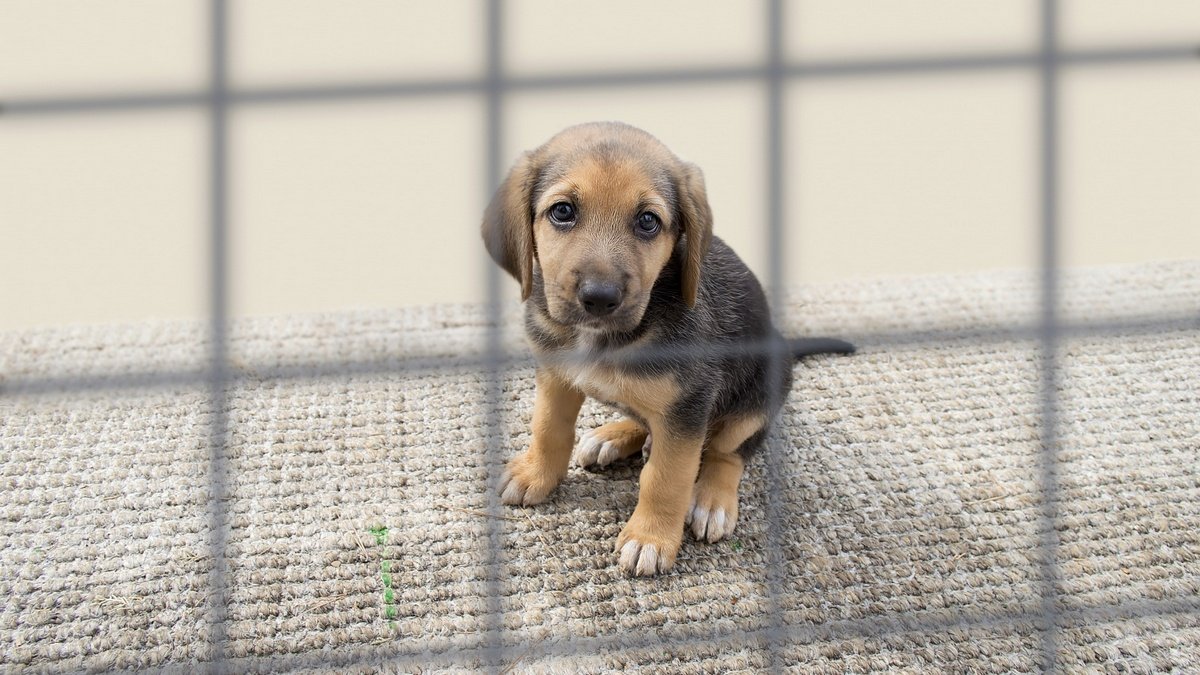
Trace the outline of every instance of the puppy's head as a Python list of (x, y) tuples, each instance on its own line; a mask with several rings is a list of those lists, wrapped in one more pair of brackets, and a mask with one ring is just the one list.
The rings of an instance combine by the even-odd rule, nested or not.
[(679, 245), (681, 249), (679, 277), (681, 296), (690, 307), (695, 304), (700, 272), (712, 235), (712, 219), (700, 170), (680, 160), (651, 135), (624, 124), (600, 123), (571, 127), (517, 161), (485, 212), (481, 231), (491, 256), (521, 283), (523, 300), (533, 292), (534, 274), (540, 274), (550, 317), (561, 324), (607, 331), (628, 331), (640, 323), (653, 287)]

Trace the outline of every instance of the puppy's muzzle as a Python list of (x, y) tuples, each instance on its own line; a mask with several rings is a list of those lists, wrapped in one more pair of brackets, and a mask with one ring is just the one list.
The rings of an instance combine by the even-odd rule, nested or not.
[(577, 291), (577, 297), (581, 305), (587, 313), (595, 317), (603, 317), (612, 314), (622, 303), (624, 292), (616, 283), (604, 281), (596, 281), (590, 280), (582, 283)]

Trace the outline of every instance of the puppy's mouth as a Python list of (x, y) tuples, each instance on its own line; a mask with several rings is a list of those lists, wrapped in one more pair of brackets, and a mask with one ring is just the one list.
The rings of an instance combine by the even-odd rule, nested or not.
[(645, 310), (645, 301), (640, 298), (632, 298), (612, 312), (599, 317), (590, 312), (576, 299), (555, 298), (547, 307), (551, 319), (560, 324), (574, 328), (593, 332), (611, 334), (631, 332), (641, 323)]
[(640, 320), (640, 314), (636, 316), (624, 316), (633, 314), (627, 311), (623, 316), (612, 316), (601, 319), (593, 318), (586, 318), (575, 324), (576, 328), (604, 333), (618, 333), (627, 332), (637, 327)]

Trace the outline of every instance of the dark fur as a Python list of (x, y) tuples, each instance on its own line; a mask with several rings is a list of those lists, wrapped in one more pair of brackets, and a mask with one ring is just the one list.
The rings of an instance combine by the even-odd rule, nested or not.
[[(703, 431), (727, 418), (760, 411), (773, 420), (792, 385), (794, 359), (825, 353), (853, 354), (854, 346), (838, 339), (812, 338), (785, 341), (772, 324), (766, 297), (757, 279), (735, 252), (715, 236), (704, 260), (696, 304), (688, 309), (680, 292), (681, 241), (656, 282), (642, 322), (630, 333), (607, 334), (590, 357), (640, 375), (674, 374), (687, 394), (670, 411), (671, 418), (682, 431)], [(558, 351), (567, 360), (577, 336), (562, 340), (539, 329), (534, 314), (548, 318), (544, 285), (535, 266), (532, 294), (526, 304), (526, 329), (529, 339), (550, 355)], [(654, 344), (614, 357), (610, 353), (650, 333)], [(769, 431), (769, 426), (738, 448), (744, 458), (758, 449)], [(637, 416), (618, 402), (605, 401), (633, 418)], [(769, 386), (772, 381), (777, 385), (773, 396)], [(772, 378), (771, 363), (779, 364)]]

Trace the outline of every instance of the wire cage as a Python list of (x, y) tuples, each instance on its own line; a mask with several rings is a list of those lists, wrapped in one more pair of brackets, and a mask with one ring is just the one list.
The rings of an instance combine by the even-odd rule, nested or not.
[[(881, 636), (892, 632), (968, 628), (1015, 620), (1032, 621), (1039, 629), (1041, 668), (1057, 670), (1062, 609), (1056, 598), (1061, 575), (1056, 531), (1059, 452), (1064, 431), (1058, 420), (1061, 346), (1066, 337), (1158, 331), (1179, 324), (1173, 317), (1068, 324), (1061, 319), (1059, 269), (1063, 256), (1060, 220), (1060, 73), (1065, 69), (1132, 63), (1197, 62), (1195, 44), (1065, 51), (1060, 46), (1059, 8), (1055, 0), (1041, 0), (1036, 51), (792, 62), (784, 54), (784, 1), (768, 0), (761, 20), (767, 37), (762, 62), (751, 66), (645, 69), (568, 75), (519, 75), (506, 72), (502, 55), (506, 33), (501, 0), (487, 0), (484, 36), (486, 67), (483, 77), (391, 81), (347, 85), (234, 88), (229, 83), (228, 49), (230, 22), (226, 1), (208, 2), (208, 85), (204, 91), (119, 94), (0, 101), (0, 118), (97, 114), (111, 111), (197, 109), (207, 114), (207, 200), (210, 351), (205, 370), (96, 376), (85, 375), (0, 381), (3, 395), (204, 384), (211, 413), (208, 432), (209, 540), (212, 561), (207, 622), (213, 649), (209, 667), (217, 673), (232, 669), (227, 652), (226, 615), (230, 576), (225, 535), (230, 520), (228, 391), (244, 374), (230, 364), (229, 111), (242, 106), (284, 106), (311, 101), (399, 100), (474, 95), (486, 106), (482, 170), (477, 177), (479, 192), (491, 194), (508, 162), (503, 150), (506, 102), (512, 94), (531, 91), (588, 91), (687, 84), (742, 82), (760, 84), (765, 94), (763, 121), (766, 222), (761, 235), (768, 253), (766, 287), (777, 312), (788, 280), (784, 241), (796, 224), (784, 214), (787, 179), (784, 150), (787, 129), (785, 86), (819, 78), (882, 77), (930, 72), (1028, 71), (1037, 75), (1039, 86), (1036, 135), (1028, 141), (1038, 151), (1037, 234), (1040, 250), (1041, 312), (1037, 326), (1014, 325), (992, 332), (995, 339), (1025, 338), (1039, 343), (1040, 517), (1037, 558), (1041, 561), (1041, 606), (1038, 612), (1018, 611), (1008, 615), (962, 613), (952, 620), (897, 617), (819, 625), (785, 624), (779, 605), (784, 570), (777, 498), (782, 449), (769, 442), (763, 459), (767, 474), (768, 607), (762, 623), (737, 634), (768, 652), (768, 662), (776, 671), (787, 665), (779, 652), (782, 643), (840, 636)], [(502, 509), (497, 491), (498, 468), (488, 479), (487, 623), (473, 648), (431, 654), (425, 646), (398, 640), (363, 657), (321, 653), (255, 660), (253, 669), (356, 666), (367, 661), (404, 669), (435, 663), (484, 666), (496, 672), (514, 663), (522, 651), (505, 638), (502, 578)], [(526, 361), (505, 351), (500, 337), (502, 286), (499, 270), (491, 266), (484, 281), (491, 328), (487, 342), (473, 366), (488, 376), (487, 398), (477, 403), (486, 413), (488, 466), (501, 467), (507, 449), (494, 442), (505, 422), (501, 403), (503, 374)], [(711, 641), (725, 629), (695, 632), (618, 634), (612, 637), (564, 639), (543, 647), (541, 653), (565, 655)], [(441, 361), (416, 358), (401, 361), (281, 366), (255, 377), (285, 379), (369, 373), (414, 373), (446, 367)], [(1097, 615), (1131, 617), (1200, 612), (1200, 600), (1189, 595), (1126, 606), (1081, 610)], [(875, 336), (874, 343), (948, 342), (955, 334)]]

